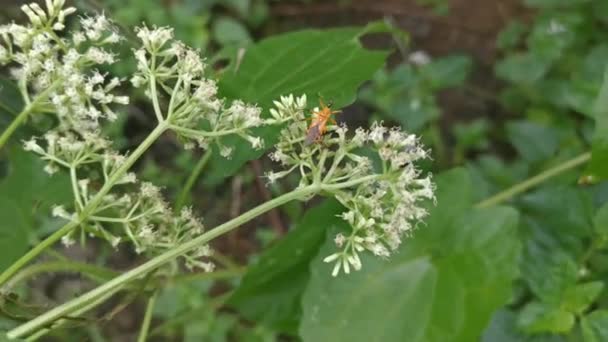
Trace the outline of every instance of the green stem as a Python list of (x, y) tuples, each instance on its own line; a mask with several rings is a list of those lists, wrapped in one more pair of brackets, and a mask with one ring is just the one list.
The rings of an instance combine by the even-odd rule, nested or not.
[(0, 136), (0, 150), (4, 146), (10, 137), (19, 126), (26, 120), (28, 116), (33, 110), (33, 106), (28, 105), (16, 116), (10, 124)]
[(152, 295), (148, 301), (143, 322), (138, 339), (138, 342), (146, 342), (148, 334), (152, 317), (154, 306), (159, 292), (157, 289)]
[(148, 273), (186, 253), (204, 244), (217, 237), (227, 233), (258, 216), (270, 210), (293, 200), (304, 198), (321, 190), (320, 185), (311, 185), (293, 191), (264, 203), (225, 223), (203, 234), (160, 255), (90, 291), (39, 316), (13, 329), (7, 333), (7, 337), (14, 339), (28, 335), (48, 325), (64, 316), (82, 308), (106, 293), (114, 291), (115, 287), (120, 287), (129, 282), (144, 276)]
[(198, 162), (193, 170), (189, 176), (186, 182), (182, 188), (177, 198), (175, 206), (175, 211), (179, 211), (184, 205), (191, 190), (203, 169), (206, 165), (210, 158), (212, 154), (211, 149), (208, 149)]
[(52, 245), (74, 229), (84, 221), (97, 209), (98, 205), (102, 202), (103, 198), (141, 156), (158, 138), (168, 128), (164, 122), (159, 124), (126, 160), (110, 177), (99, 191), (88, 203), (82, 210), (76, 219), (68, 223), (48, 237), (19, 259), (0, 275), (0, 286), (4, 285), (19, 269), (36, 257), (43, 251)]
[(586, 152), (557, 166), (547, 170), (535, 176), (513, 186), (489, 198), (482, 201), (475, 205), (477, 208), (481, 208), (493, 206), (508, 200), (547, 180), (564, 172), (579, 166), (590, 160), (591, 156), (591, 152)]

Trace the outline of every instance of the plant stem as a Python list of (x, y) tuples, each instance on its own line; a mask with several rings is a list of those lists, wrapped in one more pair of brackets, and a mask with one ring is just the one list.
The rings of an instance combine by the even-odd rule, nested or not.
[(33, 110), (33, 106), (28, 105), (18, 114), (0, 136), (0, 150), (4, 146), (10, 137), (19, 126), (26, 120), (28, 116)]
[(13, 329), (7, 333), (7, 337), (13, 339), (28, 335), (68, 314), (85, 307), (89, 303), (109, 292), (113, 292), (116, 287), (120, 287), (129, 282), (139, 278), (182, 255), (238, 227), (256, 217), (270, 210), (293, 200), (305, 198), (309, 195), (319, 192), (321, 189), (320, 185), (311, 185), (306, 187), (300, 188), (264, 203), (221, 225), (193, 239), (159, 255), (139, 266), (74, 299), (55, 308)]
[(0, 275), (0, 287), (6, 283), (19, 269), (36, 257), (43, 251), (59, 240), (78, 226), (90, 216), (96, 209), (98, 205), (102, 202), (103, 198), (141, 156), (158, 138), (167, 128), (167, 124), (162, 121), (129, 156), (124, 162), (110, 177), (99, 191), (86, 205), (75, 220), (71, 221), (55, 232), (48, 237), (19, 259)]
[(189, 176), (186, 182), (182, 188), (177, 198), (175, 206), (175, 211), (178, 212), (184, 205), (192, 187), (193, 187), (200, 174), (212, 155), (211, 149), (208, 149), (198, 162), (193, 170)]
[(147, 339), (148, 333), (150, 326), (153, 311), (154, 307), (159, 291), (157, 289), (152, 295), (148, 301), (144, 318), (138, 339), (138, 342), (145, 342)]
[(586, 152), (557, 166), (547, 170), (539, 174), (513, 186), (499, 193), (476, 204), (475, 207), (482, 208), (499, 204), (510, 199), (547, 180), (564, 172), (579, 166), (590, 160), (591, 156), (591, 152)]

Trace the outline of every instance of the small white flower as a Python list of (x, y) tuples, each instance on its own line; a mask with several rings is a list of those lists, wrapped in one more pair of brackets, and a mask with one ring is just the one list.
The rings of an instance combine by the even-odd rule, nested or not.
[(220, 155), (223, 157), (228, 158), (231, 156), (233, 149), (233, 148), (226, 146), (221, 146), (220, 149)]
[(263, 147), (263, 143), (264, 141), (259, 137), (248, 137), (248, 139), (254, 149), (259, 149)]
[(38, 144), (35, 138), (32, 138), (32, 139), (25, 141), (24, 140), (23, 146), (24, 150), (28, 151), (32, 151), (39, 154), (44, 154), (45, 152), (43, 148), (39, 145)]
[(419, 50), (412, 53), (408, 56), (408, 61), (413, 64), (416, 65), (420, 66), (428, 64), (432, 61), (429, 55), (424, 51)]
[(61, 241), (64, 246), (69, 248), (71, 246), (75, 244), (75, 240), (69, 235), (64, 235), (61, 239)]
[(346, 240), (345, 236), (341, 233), (340, 233), (338, 234), (337, 234), (334, 240), (335, 243), (337, 247), (342, 248)]

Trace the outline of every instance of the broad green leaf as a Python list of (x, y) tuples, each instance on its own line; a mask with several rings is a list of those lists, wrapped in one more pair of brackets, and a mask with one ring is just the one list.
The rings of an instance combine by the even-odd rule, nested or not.
[(467, 168), (475, 185), (474, 189), (476, 194), (475, 199), (480, 201), (511, 186), (519, 181), (525, 179), (529, 171), (529, 164), (523, 161), (518, 161), (506, 163), (495, 155), (491, 154), (485, 154), (480, 156), (476, 160), (467, 162)]
[(566, 341), (557, 335), (525, 335), (517, 326), (517, 313), (504, 308), (495, 312), (490, 323), (485, 331), (481, 340), (483, 342), (564, 342)]
[(576, 40), (581, 38), (577, 33), (581, 25), (585, 23), (585, 18), (582, 14), (575, 11), (565, 11), (562, 13), (554, 13), (540, 14), (536, 19), (531, 32), (527, 38), (527, 44), (529, 49), (536, 55), (546, 60), (550, 61), (557, 60), (563, 56), (565, 50), (575, 44)]
[(22, 150), (21, 146), (15, 146), (8, 151), (6, 161), (8, 165), (7, 173), (5, 177), (0, 179), (0, 194), (9, 198), (26, 211), (28, 215), (48, 211), (52, 205), (66, 203), (71, 197), (71, 189), (68, 177), (60, 171), (52, 176), (43, 171), (44, 164), (37, 156), (32, 153)]
[(28, 243), (28, 234), (31, 228), (31, 220), (28, 216), (28, 212), (22, 208), (9, 197), (0, 192), (0, 272), (4, 270), (27, 251)]
[(581, 320), (581, 325), (584, 342), (601, 342), (608, 341), (608, 310), (597, 310), (585, 316)]
[(567, 340), (560, 335), (550, 334), (545, 334), (529, 335), (522, 332), (517, 326), (517, 313), (504, 308), (495, 312), (491, 322), (488, 326), (483, 335), (482, 342), (566, 342)]
[(488, 139), (488, 135), (490, 128), (489, 121), (485, 118), (479, 118), (467, 123), (458, 123), (454, 125), (453, 130), (457, 142), (457, 146), (464, 150), (465, 149), (483, 149), (487, 148), (489, 144)]
[[(369, 80), (378, 69), (383, 66), (387, 55), (387, 51), (372, 51), (364, 49), (359, 42), (360, 37), (371, 30), (381, 30), (376, 23), (364, 28), (343, 28), (327, 30), (305, 30), (271, 37), (249, 47), (246, 51), (241, 63), (233, 63), (224, 73), (219, 85), (220, 94), (230, 99), (240, 99), (252, 103), (257, 103), (263, 110), (264, 117), (272, 106), (272, 101), (290, 93), (296, 95), (307, 94), (311, 108), (315, 106), (318, 94), (322, 95), (325, 99), (333, 101), (336, 108), (343, 107), (353, 102), (358, 88), (364, 81)], [(214, 152), (206, 178), (207, 183), (214, 184), (235, 173), (246, 161), (258, 158), (263, 154), (264, 150), (253, 150), (249, 143), (238, 137), (228, 137), (221, 142), (233, 147), (234, 154), (228, 160)], [(257, 130), (257, 134), (264, 138), (267, 148), (271, 148), (278, 136), (280, 130), (277, 126)]]
[[(435, 194), (440, 208), (431, 208), (431, 210), (439, 210), (441, 207), (441, 214), (437, 215), (429, 215), (426, 220), (428, 225), (434, 227), (434, 229), (421, 229), (416, 232), (415, 236), (416, 240), (425, 240), (439, 250), (442, 249), (457, 231), (452, 228), (451, 223), (465, 213), (473, 204), (473, 185), (469, 176), (465, 170), (458, 168), (443, 173), (435, 180), (436, 184), (436, 190)], [(448, 207), (447, 203), (451, 203)]]
[(297, 326), (301, 316), (300, 300), (310, 276), (308, 265), (317, 253), (324, 240), (328, 229), (345, 225), (344, 221), (336, 216), (341, 211), (341, 207), (336, 201), (327, 201), (321, 205), (308, 211), (297, 225), (295, 229), (275, 245), (263, 252), (257, 264), (250, 267), (242, 282), (228, 301), (229, 305), (240, 311), (246, 318), (257, 321), (263, 324), (291, 334), (297, 334)]
[[(51, 206), (67, 203), (72, 198), (69, 179), (64, 173), (59, 172), (51, 176), (43, 171), (44, 164), (38, 157), (31, 153), (22, 150), (19, 145), (7, 150), (7, 158), (4, 162), (8, 165), (4, 178), (0, 178), (0, 199), (8, 200), (19, 208), (19, 213), (28, 219), (27, 225), (23, 225), (26, 229), (22, 233), (29, 237), (31, 233), (46, 234), (50, 230), (56, 229), (50, 219)], [(33, 226), (38, 229), (34, 231), (27, 229)]]
[(559, 305), (567, 289), (575, 285), (577, 278), (577, 266), (575, 261), (571, 256), (560, 250), (543, 246), (542, 242), (530, 241), (526, 245), (525, 254), (521, 268), (524, 281), (535, 295), (544, 302), (552, 304), (556, 306)]
[(462, 85), (466, 80), (472, 67), (472, 61), (471, 57), (463, 55), (454, 55), (433, 60), (428, 64), (421, 67), (421, 73), (431, 85), (432, 89), (440, 89)]
[(576, 285), (579, 271), (578, 262), (588, 248), (588, 241), (593, 235), (593, 206), (589, 193), (578, 188), (553, 185), (545, 189), (541, 189), (522, 197), (520, 204), (522, 216), (521, 232), (525, 247), (521, 265), (523, 281), (536, 297), (546, 304), (550, 304), (554, 307), (560, 307), (567, 291)]
[(519, 245), (516, 236), (517, 212), (509, 208), (470, 209), (467, 197), (471, 190), (460, 192), (469, 182), (464, 171), (458, 170), (437, 177), (438, 195), (437, 207), (430, 208), (430, 215), (426, 225), (420, 228), (413, 237), (405, 241), (399, 251), (387, 261), (364, 254), (362, 271), (331, 278), (331, 266), (321, 260), (336, 249), (330, 235), (318, 256), (311, 264), (311, 279), (302, 300), (304, 313), (300, 326), (300, 336), (306, 341), (471, 341), (479, 339), (493, 312), (508, 301), (511, 290), (511, 284), (517, 273), (517, 260)]
[(550, 67), (550, 62), (538, 56), (531, 53), (521, 53), (510, 55), (496, 64), (495, 68), (495, 72), (498, 77), (504, 80), (518, 84), (530, 85), (539, 80), (547, 73)]
[(507, 131), (510, 141), (524, 159), (530, 162), (545, 160), (550, 158), (556, 153), (559, 143), (556, 132), (550, 127), (526, 121), (517, 121), (507, 123)]
[[(528, 245), (534, 244), (539, 250), (526, 258), (527, 261), (533, 262), (552, 259), (557, 253), (565, 253), (574, 259), (578, 259), (586, 250), (586, 240), (591, 238), (593, 234), (593, 203), (589, 192), (578, 187), (554, 185), (549, 187), (535, 191), (522, 197), (520, 201), (521, 210), (524, 215), (522, 230)], [(550, 267), (540, 266), (534, 273)]]
[(579, 284), (566, 290), (561, 306), (564, 309), (575, 314), (579, 315), (585, 311), (596, 299), (604, 288), (603, 282), (599, 281), (595, 281), (586, 283)]
[(604, 81), (595, 104), (595, 115), (596, 125), (592, 145), (592, 157), (586, 173), (597, 179), (604, 179), (608, 178), (608, 69), (607, 67), (604, 77)]
[(567, 333), (573, 328), (575, 321), (575, 317), (573, 314), (558, 307), (550, 304), (536, 302), (532, 302), (527, 304), (519, 315), (517, 323), (520, 329), (530, 334), (541, 333)]
[(229, 17), (220, 17), (214, 21), (213, 28), (213, 33), (215, 40), (219, 43), (223, 45), (231, 45), (235, 44), (240, 45), (246, 45), (252, 40), (245, 26), (238, 21)]

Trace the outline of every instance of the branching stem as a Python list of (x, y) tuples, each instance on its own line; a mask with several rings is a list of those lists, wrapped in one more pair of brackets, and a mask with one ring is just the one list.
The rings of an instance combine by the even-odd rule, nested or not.
[(167, 124), (163, 122), (158, 125), (138, 147), (134, 150), (120, 167), (112, 174), (99, 191), (82, 209), (76, 219), (69, 222), (41, 242), (10, 266), (10, 267), (0, 274), (0, 287), (6, 283), (11, 277), (25, 265), (34, 259), (43, 251), (48, 248), (89, 218), (96, 210), (101, 203), (105, 195), (107, 195), (112, 188), (125, 174), (131, 167), (158, 138), (167, 128)]

